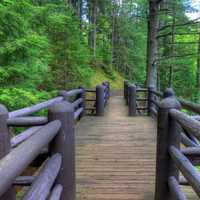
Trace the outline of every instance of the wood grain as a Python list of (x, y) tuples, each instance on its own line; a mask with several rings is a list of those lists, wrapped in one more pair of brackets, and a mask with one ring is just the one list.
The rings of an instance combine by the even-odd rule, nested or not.
[[(84, 117), (76, 127), (76, 166), (77, 192), (76, 199), (79, 200), (154, 200), (156, 151), (156, 123), (151, 117), (128, 117), (128, 108), (121, 96), (112, 95), (104, 117)], [(198, 198), (189, 186), (182, 187), (189, 200), (197, 200)]]
[(110, 100), (104, 117), (86, 117), (81, 120), (76, 129), (76, 165), (77, 187), (77, 200), (136, 200), (153, 199), (155, 170), (155, 155), (156, 147), (155, 138), (156, 130), (154, 121), (150, 118), (146, 117), (128, 117), (128, 110), (122, 97), (117, 96), (113, 96)]

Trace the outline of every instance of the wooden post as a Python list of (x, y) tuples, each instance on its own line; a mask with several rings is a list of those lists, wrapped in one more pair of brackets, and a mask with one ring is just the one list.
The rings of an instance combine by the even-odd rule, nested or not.
[[(8, 111), (6, 107), (2, 105), (0, 105), (0, 159), (7, 155), (10, 151), (11, 150), (10, 135), (9, 130), (7, 125), (8, 115)], [(4, 195), (0, 197), (0, 200), (14, 200), (16, 199), (15, 190), (14, 192), (14, 187), (11, 187)]]
[(134, 85), (129, 85), (128, 90), (129, 90), (128, 92), (129, 94), (128, 99), (129, 97), (128, 103), (129, 101), (128, 107), (129, 105), (129, 116), (136, 116), (137, 111), (136, 100), (137, 97), (136, 92), (136, 86)]
[(180, 109), (181, 107), (180, 103), (178, 102), (172, 89), (167, 89), (165, 93), (164, 94), (164, 98), (161, 102), (161, 103), (160, 107), (158, 111), (157, 144), (157, 149), (156, 172), (156, 183), (155, 196), (155, 200), (167, 200), (171, 199), (168, 184), (168, 179), (171, 175), (172, 176), (176, 177), (178, 181), (178, 171), (175, 166), (169, 154), (169, 146), (173, 145), (179, 148), (179, 147), (181, 140), (181, 136), (179, 132), (178, 131), (178, 125), (177, 123), (169, 114), (170, 109)]
[(148, 89), (148, 115), (151, 116), (151, 109), (153, 105), (151, 101), (153, 100), (154, 96), (152, 92), (152, 90), (153, 92), (155, 88), (153, 87), (155, 86), (149, 86)]
[(86, 93), (85, 88), (81, 87), (79, 88), (83, 90), (81, 94), (80, 93), (78, 97), (83, 99), (83, 102), (78, 106), (81, 108), (83, 108), (83, 112), (80, 114), (79, 119), (81, 119), (84, 115), (85, 117), (85, 109), (86, 99), (85, 101), (86, 97)]
[(128, 95), (127, 97), (128, 91), (127, 92), (128, 88), (128, 81), (126, 79), (124, 82), (124, 97), (126, 101), (127, 99)]
[(108, 92), (108, 100), (110, 97), (110, 84), (111, 83), (107, 82)]
[(99, 116), (103, 116), (104, 114), (104, 86), (102, 85), (98, 85), (96, 88), (96, 115)]
[(56, 104), (50, 107), (49, 110), (48, 117), (49, 115), (49, 121), (58, 120), (60, 120), (61, 124), (62, 124), (58, 134), (55, 138), (50, 145), (50, 154), (59, 153), (62, 155), (62, 162), (61, 169), (55, 183), (55, 185), (59, 184), (63, 186), (63, 190), (61, 198), (61, 200), (75, 200), (76, 189), (75, 176), (75, 139), (74, 126), (75, 128), (74, 121), (74, 109), (72, 105), (68, 102), (67, 101), (63, 101), (61, 102)]

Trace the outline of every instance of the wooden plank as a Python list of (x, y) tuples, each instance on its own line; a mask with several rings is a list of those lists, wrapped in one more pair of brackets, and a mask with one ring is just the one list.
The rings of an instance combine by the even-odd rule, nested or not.
[(148, 117), (136, 117), (132, 118), (128, 117), (128, 109), (124, 105), (123, 98), (119, 96), (120, 97), (112, 97), (106, 110), (104, 117), (86, 117), (81, 120), (76, 129), (76, 164), (77, 186), (77, 200), (127, 200), (140, 200), (144, 199), (153, 200), (155, 172), (155, 163), (156, 141), (155, 143), (156, 128), (153, 120)]

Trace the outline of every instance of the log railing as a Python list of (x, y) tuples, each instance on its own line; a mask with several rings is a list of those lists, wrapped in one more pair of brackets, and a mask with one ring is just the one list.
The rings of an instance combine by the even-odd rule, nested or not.
[(135, 84), (131, 84), (127, 81), (124, 81), (124, 96), (126, 104), (127, 106), (128, 104), (129, 116), (143, 115), (150, 114), (151, 111), (150, 110), (152, 102), (148, 101), (151, 99), (153, 100), (155, 95), (152, 94), (150, 88), (149, 89), (140, 87)]
[[(196, 118), (181, 111), (181, 106), (190, 110), (191, 111), (198, 113), (198, 108), (197, 104), (190, 103), (183, 100), (179, 101), (175, 96), (173, 91), (169, 89), (163, 94), (163, 100), (159, 103), (157, 122), (158, 126), (157, 139), (157, 157), (156, 180), (156, 187), (155, 200), (164, 199), (187, 199), (186, 195), (182, 192), (180, 185), (187, 185), (193, 188), (194, 192), (200, 197), (200, 174), (196, 169), (195, 165), (199, 164), (200, 152), (200, 147), (199, 143), (200, 135), (200, 122)], [(180, 179), (180, 173), (184, 177)]]
[[(155, 200), (173, 200), (171, 199), (187, 200), (186, 196), (182, 190), (181, 185), (185, 185), (192, 188), (199, 198), (200, 196), (200, 174), (195, 166), (200, 164), (200, 116), (199, 118), (200, 111), (200, 107), (198, 104), (189, 102), (182, 99), (177, 99), (172, 89), (167, 89), (163, 94), (154, 90), (151, 86), (148, 90), (148, 114), (156, 119), (157, 123), (157, 142), (156, 165), (156, 179)], [(125, 80), (124, 95), (125, 99), (129, 106), (129, 115), (133, 116), (136, 115), (136, 109), (137, 90), (135, 85), (129, 85)], [(186, 114), (191, 112), (196, 114), (195, 116)], [(133, 108), (134, 110), (133, 114), (130, 112)], [(183, 112), (180, 108), (184, 108)], [(186, 110), (190, 112), (185, 112)]]
[[(87, 92), (93, 92), (93, 90), (87, 90), (83, 88), (67, 91), (60, 91), (59, 96), (50, 100), (29, 107), (14, 111), (9, 112), (5, 106), (0, 105), (0, 190), (0, 199), (5, 200), (16, 200), (16, 195), (15, 186), (20, 187), (23, 194), (21, 199), (26, 200), (42, 200), (46, 199), (55, 200), (75, 200), (75, 194), (76, 190), (75, 183), (75, 134), (74, 132), (76, 120), (80, 119), (86, 115), (86, 98)], [(95, 101), (96, 107), (96, 115), (102, 116), (109, 97), (109, 83), (104, 83), (98, 87), (95, 91), (97, 97)], [(11, 131), (10, 127), (26, 127), (26, 130), (11, 139)], [(29, 166), (34, 166), (34, 171), (31, 175), (25, 176), (22, 174), (27, 170)], [(48, 110), (48, 116), (38, 116), (34, 114), (44, 109)], [(22, 186), (29, 186), (28, 190), (22, 190)], [(35, 166), (39, 167), (38, 171)]]
[[(110, 84), (108, 82), (104, 82), (100, 85), (97, 85), (95, 90), (91, 90), (91, 89), (86, 90), (87, 93), (95, 94), (95, 98), (90, 98), (85, 100), (90, 103), (89, 106), (90, 104), (89, 108), (86, 108), (87, 111), (89, 111), (89, 115), (94, 114), (97, 116), (103, 116), (104, 114), (105, 108), (107, 105), (108, 101), (110, 97)], [(92, 108), (91, 106), (92, 104)]]

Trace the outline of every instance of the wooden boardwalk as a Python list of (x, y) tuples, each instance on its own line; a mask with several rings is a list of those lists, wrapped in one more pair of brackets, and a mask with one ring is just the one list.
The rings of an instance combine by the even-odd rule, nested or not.
[(77, 127), (76, 132), (76, 163), (77, 185), (77, 200), (152, 200), (154, 191), (156, 145), (155, 138), (156, 131), (154, 121), (149, 117), (127, 117), (128, 112), (122, 97), (115, 96), (110, 99), (106, 114), (104, 117), (87, 117), (83, 118)]

